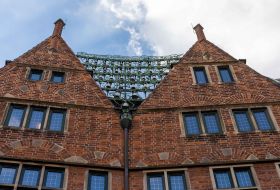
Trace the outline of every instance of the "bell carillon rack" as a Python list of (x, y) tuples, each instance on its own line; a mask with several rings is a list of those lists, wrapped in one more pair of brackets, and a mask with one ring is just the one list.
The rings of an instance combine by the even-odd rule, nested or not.
[(152, 92), (156, 87), (168, 73), (173, 66), (173, 65), (178, 63), (182, 56), (182, 55), (154, 56), (131, 56), (133, 57), (126, 56), (104, 55), (89, 54), (82, 52), (78, 52), (77, 56), (85, 67), (88, 72), (90, 72), (93, 78), (111, 101), (118, 107), (125, 102), (129, 102), (130, 106), (135, 108), (139, 106)]

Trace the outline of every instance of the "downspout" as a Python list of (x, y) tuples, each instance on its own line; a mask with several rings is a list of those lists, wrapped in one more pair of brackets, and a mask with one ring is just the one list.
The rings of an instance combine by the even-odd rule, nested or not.
[(122, 104), (121, 111), (121, 126), (124, 130), (124, 190), (128, 190), (129, 188), (129, 157), (128, 153), (129, 149), (129, 129), (131, 128), (132, 122), (132, 116), (130, 107), (128, 103), (126, 102)]

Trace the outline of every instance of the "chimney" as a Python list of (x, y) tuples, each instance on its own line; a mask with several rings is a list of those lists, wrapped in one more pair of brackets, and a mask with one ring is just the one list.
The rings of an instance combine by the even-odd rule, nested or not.
[(63, 28), (65, 25), (64, 21), (61, 19), (59, 19), (54, 23), (55, 25), (53, 33), (53, 36), (61, 36), (61, 35)]
[(193, 29), (195, 30), (197, 37), (198, 41), (206, 40), (206, 38), (203, 31), (203, 27), (199, 24), (197, 24)]

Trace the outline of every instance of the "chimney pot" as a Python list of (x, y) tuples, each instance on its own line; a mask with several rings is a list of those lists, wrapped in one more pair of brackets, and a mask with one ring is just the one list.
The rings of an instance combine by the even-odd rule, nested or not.
[(53, 36), (61, 36), (61, 35), (63, 28), (65, 25), (64, 21), (61, 19), (59, 19), (54, 23), (55, 25), (53, 33)]
[(9, 60), (6, 60), (5, 63), (5, 65), (7, 65), (13, 61)]
[(197, 37), (198, 41), (206, 40), (206, 38), (203, 31), (203, 27), (199, 24), (197, 24), (193, 29), (195, 30)]

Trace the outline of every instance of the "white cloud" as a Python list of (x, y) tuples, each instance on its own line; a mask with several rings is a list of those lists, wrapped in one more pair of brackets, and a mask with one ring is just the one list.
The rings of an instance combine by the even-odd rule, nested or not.
[[(261, 0), (257, 1), (253, 0), (230, 0), (213, 0), (209, 1), (201, 0), (144, 0), (140, 2), (131, 0), (123, 0), (121, 1), (115, 1), (119, 7), (111, 5), (111, 11), (116, 13), (116, 17), (121, 20), (128, 20), (135, 23), (135, 27), (140, 39), (148, 42), (153, 49), (155, 54), (162, 55), (177, 53), (183, 53), (187, 51), (195, 41), (196, 37), (193, 33), (191, 25), (202, 24), (207, 38), (214, 43), (238, 59), (239, 58), (247, 58), (248, 65), (265, 75), (274, 78), (280, 78), (280, 67), (278, 66), (280, 43), (280, 24), (278, 20), (280, 16), (280, 1), (276, 0)], [(133, 9), (140, 4), (145, 8), (138, 9)], [(137, 46), (141, 47), (141, 41), (138, 40), (139, 44)]]
[(139, 27), (144, 20), (145, 18), (146, 13), (145, 8), (141, 0), (118, 0), (114, 1), (106, 0), (101, 0), (100, 6), (101, 5), (107, 11), (111, 12), (116, 19), (117, 21), (117, 25), (116, 23), (115, 28), (121, 29), (129, 33), (130, 36), (129, 41), (127, 45), (127, 51), (132, 54), (134, 54), (138, 56), (142, 55), (143, 52), (141, 42), (143, 39), (142, 35), (138, 32)]

